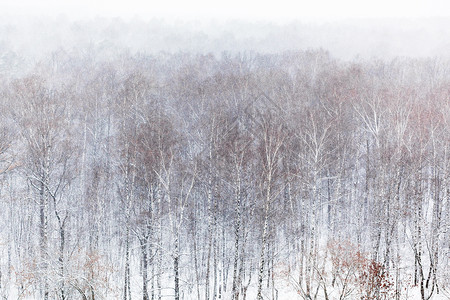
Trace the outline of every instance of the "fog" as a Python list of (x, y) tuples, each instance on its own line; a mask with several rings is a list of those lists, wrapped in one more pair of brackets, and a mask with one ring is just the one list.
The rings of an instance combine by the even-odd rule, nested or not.
[(128, 51), (151, 54), (161, 52), (187, 52), (219, 54), (223, 52), (241, 52), (250, 51), (268, 53), (297, 50), (323, 48), (336, 58), (345, 60), (378, 58), (447, 56), (450, 48), (450, 15), (449, 4), (443, 0), (421, 1), (358, 1), (354, 0), (336, 1), (325, 0), (315, 1), (220, 1), (143, 1), (139, 0), (121, 1), (66, 1), (46, 0), (40, 1), (23, 0), (0, 3), (0, 54), (2, 65), (8, 64), (14, 69), (40, 60), (55, 51), (73, 52), (78, 51), (84, 52), (98, 48), (107, 48), (114, 52)]
[(272, 21), (283, 22), (299, 19), (324, 20), (351, 18), (382, 18), (387, 17), (396, 18), (449, 17), (448, 1), (442, 0), (398, 0), (394, 1), (384, 0), (375, 1), (359, 0), (343, 0), (339, 1), (323, 0), (310, 1), (304, 0), (294, 1), (290, 0), (268, 1), (245, 0), (215, 1), (198, 0), (184, 1), (176, 0), (158, 1), (130, 0), (126, 1), (116, 0), (109, 1), (67, 0), (63, 1), (51, 0), (19, 0), (0, 3), (0, 9), (7, 14), (22, 15), (39, 15), (52, 16), (63, 14), (72, 19), (89, 18), (97, 16), (108, 17), (120, 17), (129, 19), (138, 16), (146, 20), (157, 17), (176, 19), (223, 19), (268, 20)]
[(398, 57), (424, 58), (429, 57), (447, 57), (450, 52), (450, 17), (420, 18), (347, 18), (326, 21), (312, 20), (294, 20), (283, 24), (272, 21), (236, 19), (188, 19), (154, 18), (146, 20), (138, 16), (131, 18), (95, 16), (71, 20), (63, 15), (51, 16), (15, 16), (9, 15), (0, 19), (0, 64), (1, 72), (21, 72), (55, 52), (82, 55), (95, 55), (97, 59), (105, 60), (112, 55), (124, 52), (147, 54), (186, 52), (219, 54), (224, 53), (250, 52), (273, 53), (321, 48), (329, 52), (335, 58), (344, 60), (391, 59)]

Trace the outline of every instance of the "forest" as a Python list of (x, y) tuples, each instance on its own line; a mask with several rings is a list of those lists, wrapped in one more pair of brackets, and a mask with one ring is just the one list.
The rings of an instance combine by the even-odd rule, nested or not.
[[(281, 51), (271, 53), (250, 51), (221, 53), (112, 51), (101, 50), (85, 51), (54, 50), (19, 72), (1, 71), (0, 87), (0, 292), (1, 299), (97, 299), (188, 300), (230, 299), (234, 300), (333, 299), (450, 299), (450, 59), (439, 57), (342, 60), (321, 49)], [(2, 62), (23, 61), (10, 53)]]

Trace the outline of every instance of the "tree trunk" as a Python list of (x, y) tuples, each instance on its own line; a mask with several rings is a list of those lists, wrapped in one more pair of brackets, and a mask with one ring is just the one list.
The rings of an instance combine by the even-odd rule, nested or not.
[(147, 251), (148, 237), (144, 237), (139, 240), (140, 241), (142, 260), (142, 278), (143, 300), (149, 300), (148, 291), (148, 264)]
[(175, 240), (174, 259), (173, 261), (174, 267), (174, 288), (175, 294), (174, 298), (175, 300), (179, 300), (180, 298), (179, 279), (179, 244), (178, 233), (177, 236)]

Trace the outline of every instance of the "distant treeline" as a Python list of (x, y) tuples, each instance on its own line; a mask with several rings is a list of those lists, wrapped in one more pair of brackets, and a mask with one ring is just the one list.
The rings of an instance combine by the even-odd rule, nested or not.
[(450, 18), (418, 19), (353, 19), (330, 22), (310, 22), (301, 20), (284, 24), (264, 22), (201, 20), (185, 21), (172, 21), (161, 19), (145, 20), (135, 19), (129, 20), (101, 18), (69, 20), (62, 15), (58, 17), (23, 17), (11, 15), (3, 15), (0, 19), (0, 74), (24, 76), (38, 61), (46, 60), (57, 51), (84, 59), (95, 57), (96, 61), (108, 61), (124, 51), (128, 51), (132, 55), (142, 53), (150, 54), (186, 52), (200, 54), (212, 53), (218, 57), (224, 52), (237, 54), (244, 51), (271, 54), (287, 51), (305, 49), (325, 49), (337, 58), (347, 60), (363, 60), (375, 58), (390, 59), (403, 56), (417, 58), (440, 56), (448, 59), (450, 46)]

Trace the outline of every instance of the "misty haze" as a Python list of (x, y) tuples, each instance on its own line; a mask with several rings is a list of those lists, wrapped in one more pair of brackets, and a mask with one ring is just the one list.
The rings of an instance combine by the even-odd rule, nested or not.
[(450, 16), (444, 1), (389, 2), (382, 0), (378, 5), (352, 0), (337, 2), (325, 0), (296, 9), (285, 0), (276, 5), (249, 1), (212, 4), (199, 0), (188, 2), (172, 1), (154, 6), (139, 1), (102, 3), (24, 0), (0, 4), (0, 94), (0, 299), (228, 300), (441, 300), (450, 299)]

